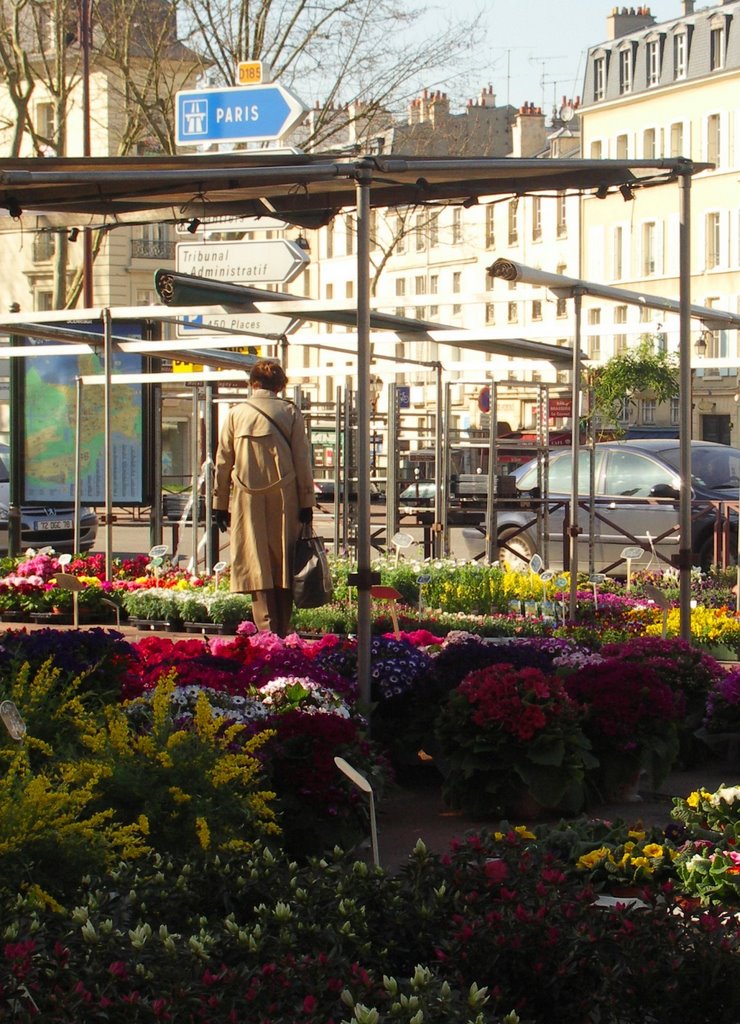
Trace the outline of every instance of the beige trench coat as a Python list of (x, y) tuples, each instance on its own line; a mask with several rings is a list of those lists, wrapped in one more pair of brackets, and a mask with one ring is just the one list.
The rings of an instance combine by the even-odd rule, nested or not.
[[(292, 555), (300, 531), (299, 508), (314, 506), (315, 498), (310, 450), (302, 415), (294, 404), (265, 389), (253, 389), (249, 401), (232, 407), (220, 433), (215, 470), (214, 509), (231, 510), (230, 544), (231, 550), (231, 591), (242, 592), (292, 587)], [(283, 430), (285, 438), (259, 410), (264, 410)]]

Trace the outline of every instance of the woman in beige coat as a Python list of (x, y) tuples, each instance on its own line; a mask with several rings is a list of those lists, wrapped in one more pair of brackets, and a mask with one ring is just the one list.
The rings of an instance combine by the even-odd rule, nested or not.
[(277, 396), (287, 383), (286, 375), (278, 363), (259, 361), (250, 372), (251, 398), (230, 409), (220, 434), (215, 468), (214, 519), (220, 530), (231, 529), (231, 591), (251, 593), (254, 620), (258, 628), (284, 637), (289, 629), (293, 609), (292, 584), (293, 553), (302, 523), (311, 523), (315, 498), (311, 457), (302, 414), (294, 404)]

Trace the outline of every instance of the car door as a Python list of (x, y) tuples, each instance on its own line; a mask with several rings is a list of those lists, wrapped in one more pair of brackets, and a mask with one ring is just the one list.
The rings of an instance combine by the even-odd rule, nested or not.
[[(624, 548), (632, 546), (637, 542), (648, 546), (655, 545), (663, 557), (668, 558), (678, 550), (678, 499), (653, 497), (654, 489), (661, 486), (677, 490), (679, 482), (677, 476), (671, 469), (648, 454), (621, 448), (612, 448), (606, 454), (605, 470), (599, 490), (599, 510), (609, 522), (599, 521), (598, 526), (605, 565), (618, 560)], [(638, 567), (647, 566), (651, 556), (647, 554)], [(628, 499), (643, 499), (634, 502)]]
[[(563, 564), (564, 537), (566, 504), (570, 504), (572, 484), (572, 453), (569, 449), (550, 454), (547, 475), (547, 513), (543, 513), (537, 527), (529, 531), (538, 535), (537, 549), (542, 555), (548, 567), (555, 569), (561, 568)], [(585, 449), (580, 449), (578, 467), (580, 496), (578, 518), (580, 528), (578, 552), (579, 568), (587, 567), (589, 554), (589, 519), (587, 506), (590, 478), (590, 453)], [(517, 481), (517, 488), (521, 490), (531, 490), (540, 486), (536, 464)], [(595, 470), (598, 477), (602, 453), (597, 452)], [(547, 545), (542, 544), (542, 535), (546, 529)]]

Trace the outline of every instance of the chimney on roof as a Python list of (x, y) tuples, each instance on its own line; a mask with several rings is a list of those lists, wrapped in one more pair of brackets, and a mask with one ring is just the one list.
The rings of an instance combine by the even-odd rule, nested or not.
[(632, 7), (612, 8), (611, 14), (607, 17), (607, 38), (611, 40), (617, 39), (655, 24), (656, 20), (650, 11), (649, 7), (644, 6), (636, 8)]
[(682, 0), (682, 15), (684, 16), (694, 14), (695, 0)]

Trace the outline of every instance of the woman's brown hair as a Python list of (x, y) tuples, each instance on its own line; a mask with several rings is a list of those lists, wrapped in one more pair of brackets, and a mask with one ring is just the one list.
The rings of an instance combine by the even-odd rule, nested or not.
[(276, 393), (284, 389), (287, 383), (287, 377), (282, 367), (279, 363), (264, 360), (260, 360), (252, 368), (250, 373), (249, 384), (272, 391)]

